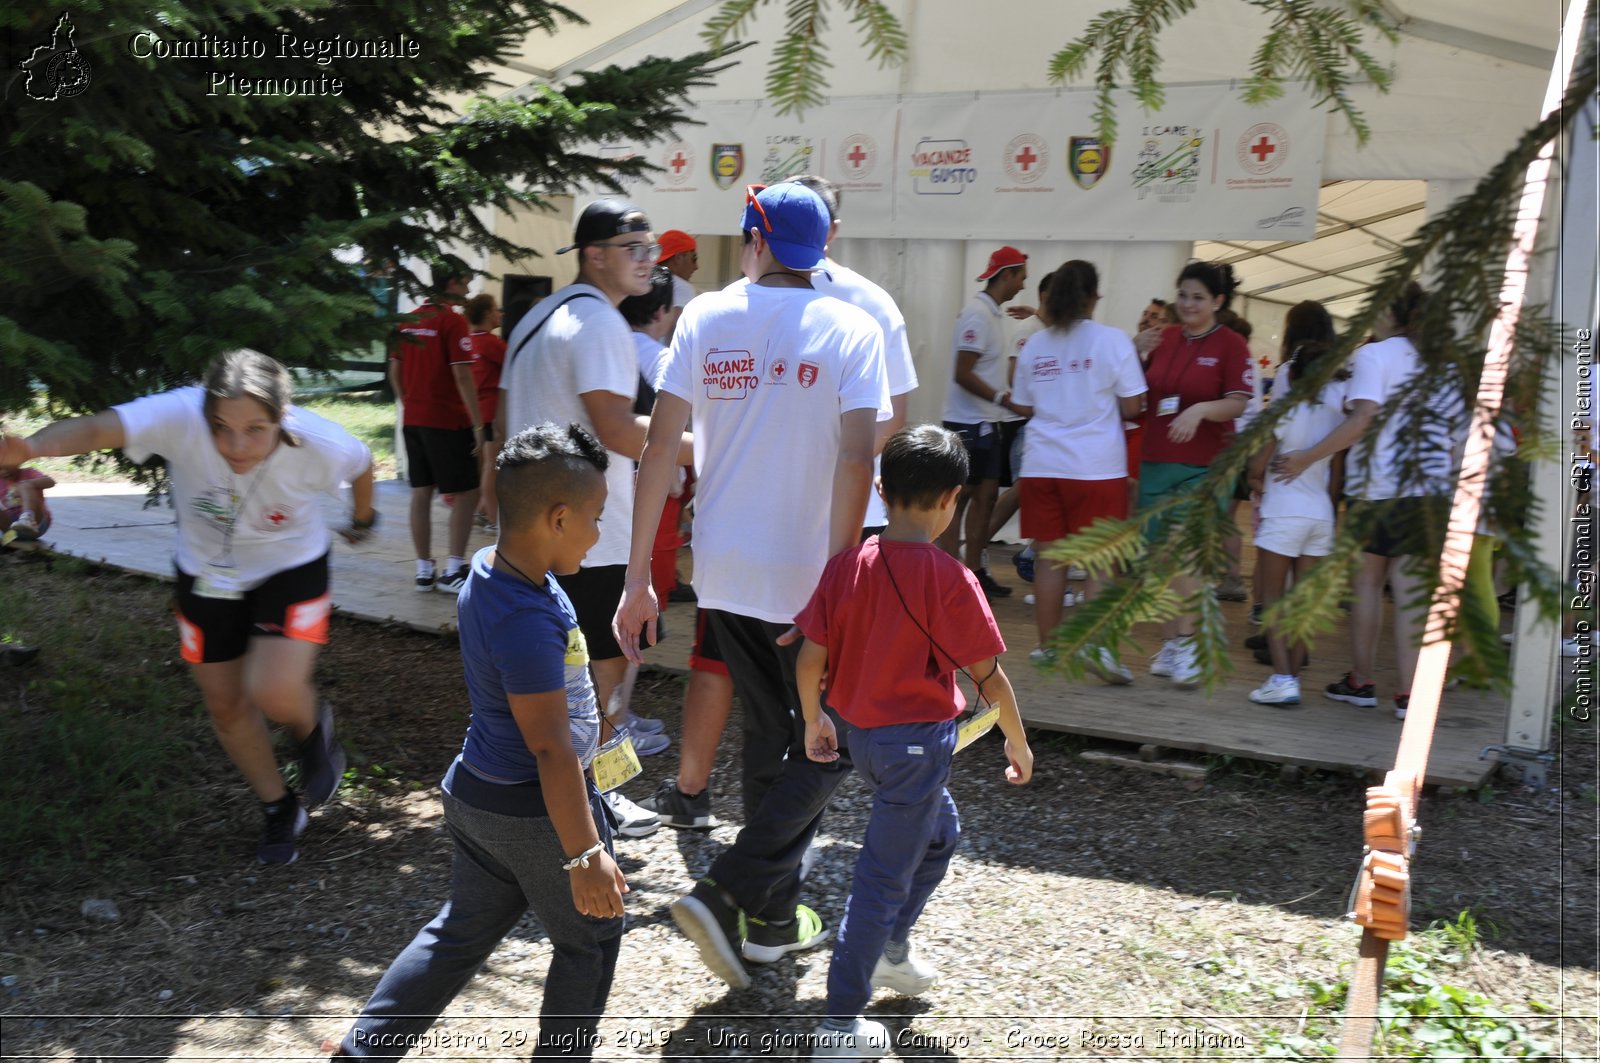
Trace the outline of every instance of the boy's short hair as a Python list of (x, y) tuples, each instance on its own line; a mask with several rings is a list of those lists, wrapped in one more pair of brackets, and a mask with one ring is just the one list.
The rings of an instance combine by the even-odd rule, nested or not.
[(659, 311), (672, 306), (673, 275), (666, 266), (659, 264), (652, 268), (650, 288), (645, 294), (625, 297), (618, 305), (618, 309), (631, 328), (647, 326)]
[(558, 504), (574, 504), (595, 488), (597, 474), (603, 475), (609, 463), (609, 457), (600, 442), (580, 424), (572, 423), (562, 427), (550, 421), (521, 430), (507, 440), (496, 461), (496, 488), (502, 519), (510, 528), (515, 529), (532, 522)]
[(883, 451), (880, 476), (885, 500), (890, 505), (926, 509), (934, 507), (941, 496), (952, 488), (966, 485), (969, 474), (969, 459), (966, 447), (956, 433), (934, 424), (920, 424), (902, 429), (889, 438)]

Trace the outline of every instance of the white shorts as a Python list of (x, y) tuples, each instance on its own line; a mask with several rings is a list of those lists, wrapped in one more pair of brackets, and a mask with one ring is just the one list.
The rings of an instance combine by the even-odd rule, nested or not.
[(1319, 518), (1281, 516), (1262, 518), (1254, 538), (1255, 547), (1270, 551), (1281, 556), (1294, 558), (1304, 556), (1324, 557), (1331, 553), (1334, 536), (1333, 522)]

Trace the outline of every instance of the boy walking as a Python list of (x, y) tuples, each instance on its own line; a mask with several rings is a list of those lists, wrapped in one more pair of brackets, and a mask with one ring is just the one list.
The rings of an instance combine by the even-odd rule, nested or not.
[(445, 822), (454, 843), (450, 893), (442, 909), (393, 962), (335, 1055), (395, 1059), (423, 1035), (531, 906), (550, 939), (553, 955), (545, 978), (536, 1055), (590, 1059), (613, 977), (624, 925), (622, 895), (628, 888), (614, 858), (599, 794), (587, 771), (597, 749), (599, 718), (584, 639), (570, 601), (554, 577), (573, 572), (599, 538), (599, 519), (606, 500), (607, 451), (582, 426), (543, 424), (508, 439), (498, 460), (497, 485), (502, 516), (499, 542), (476, 553), (459, 597), (458, 624), (472, 717), (463, 748), (442, 781)]
[(1009, 681), (998, 662), (1005, 646), (976, 575), (934, 543), (951, 520), (969, 473), (969, 456), (958, 434), (932, 425), (920, 425), (895, 433), (883, 450), (880, 490), (889, 512), (885, 531), (830, 559), (811, 600), (795, 622), (805, 636), (796, 668), (808, 759), (825, 764), (838, 759), (839, 735), (821, 700), (825, 675), (830, 705), (842, 721), (853, 763), (875, 797), (829, 971), (826, 1017), (816, 1031), (815, 1058), (876, 1059), (890, 1047), (886, 1027), (861, 1015), (875, 987), (915, 996), (931, 987), (938, 972), (912, 954), (908, 936), (954, 854), (960, 832), (956, 809), (946, 788), (964, 699), (953, 678), (958, 669), (975, 681), (980, 699), (998, 707), (1012, 784), (1028, 783), (1034, 763)]

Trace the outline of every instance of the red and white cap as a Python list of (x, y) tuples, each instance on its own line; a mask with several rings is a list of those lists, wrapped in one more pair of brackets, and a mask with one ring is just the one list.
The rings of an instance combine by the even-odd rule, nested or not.
[(980, 281), (986, 281), (1002, 270), (1023, 265), (1027, 262), (1027, 256), (1009, 245), (1002, 247), (991, 254), (986, 268), (975, 280)]

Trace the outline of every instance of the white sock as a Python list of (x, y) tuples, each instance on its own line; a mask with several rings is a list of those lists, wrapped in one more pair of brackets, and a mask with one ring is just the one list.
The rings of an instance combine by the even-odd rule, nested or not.
[(432, 558), (416, 559), (416, 573), (419, 578), (431, 578), (435, 573), (435, 564)]
[(463, 558), (455, 555), (449, 555), (445, 569), (446, 574), (452, 574), (458, 571), (465, 566), (466, 562)]

